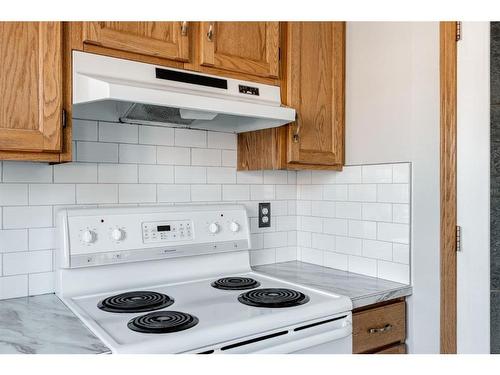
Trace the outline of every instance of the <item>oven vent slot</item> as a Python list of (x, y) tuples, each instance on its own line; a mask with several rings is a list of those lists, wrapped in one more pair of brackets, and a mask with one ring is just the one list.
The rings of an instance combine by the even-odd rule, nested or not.
[(343, 319), (347, 317), (347, 315), (342, 316), (318, 322), (310, 324), (303, 326), (298, 327), (294, 329), (295, 333), (297, 331), (301, 331), (301, 330), (310, 328), (335, 321)]
[(229, 345), (225, 346), (221, 348), (221, 351), (223, 351), (246, 345), (265, 340), (280, 336), (285, 335), (289, 332), (287, 331), (282, 331), (271, 334), (244, 341)]
[(206, 351), (205, 351), (197, 353), (198, 354), (213, 354), (214, 352), (214, 350), (208, 350)]

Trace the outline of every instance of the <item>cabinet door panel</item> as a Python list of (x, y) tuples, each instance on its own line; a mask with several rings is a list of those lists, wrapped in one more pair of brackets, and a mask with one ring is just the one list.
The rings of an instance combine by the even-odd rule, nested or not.
[(83, 28), (83, 41), (87, 43), (94, 44), (109, 48), (146, 55), (181, 61), (189, 61), (189, 41), (187, 28), (187, 24), (182, 22), (109, 22), (101, 21), (99, 22), (85, 22)]
[(0, 71), (0, 150), (9, 151), (59, 151), (61, 147), (62, 83), (62, 24), (58, 22), (0, 22), (0, 60), (2, 64)]
[(277, 78), (279, 74), (279, 22), (202, 22), (200, 27), (201, 65), (242, 73), (265, 77)]
[(344, 160), (344, 73), (345, 43), (345, 24), (341, 22), (290, 22), (288, 26), (286, 37), (287, 41), (287, 72), (286, 103), (297, 110), (297, 120), (289, 129), (288, 163), (327, 165), (342, 165)]

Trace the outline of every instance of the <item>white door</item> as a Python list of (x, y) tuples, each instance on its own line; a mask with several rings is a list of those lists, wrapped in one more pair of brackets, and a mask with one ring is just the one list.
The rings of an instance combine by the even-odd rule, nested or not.
[(490, 99), (489, 88), (490, 77), (489, 60), (489, 22), (463, 22), (462, 27), (462, 40), (458, 42), (457, 108), (457, 223), (462, 229), (462, 251), (457, 254), (457, 353), (490, 353), (490, 347), (490, 271), (489, 265), (490, 247), (489, 231), (490, 197), (490, 148), (489, 131), (490, 127), (489, 106)]

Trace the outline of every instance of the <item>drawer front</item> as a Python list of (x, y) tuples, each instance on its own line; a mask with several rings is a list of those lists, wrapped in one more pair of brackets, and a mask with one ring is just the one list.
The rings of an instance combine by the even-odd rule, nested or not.
[(404, 344), (397, 344), (378, 351), (374, 354), (406, 354), (406, 345)]
[(395, 343), (404, 343), (406, 336), (406, 325), (405, 302), (401, 301), (396, 303), (363, 311), (359, 312), (353, 314), (353, 353), (360, 353), (372, 351), (378, 348)]

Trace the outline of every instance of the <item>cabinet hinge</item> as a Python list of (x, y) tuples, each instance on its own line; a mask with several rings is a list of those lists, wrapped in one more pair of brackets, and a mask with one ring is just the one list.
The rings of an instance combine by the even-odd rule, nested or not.
[(461, 21), (457, 21), (456, 24), (456, 40), (457, 42), (461, 40), (462, 38), (462, 23)]
[(62, 115), (61, 119), (62, 123), (62, 128), (65, 128), (67, 124), (66, 114), (66, 110), (64, 108), (62, 111)]
[(281, 60), (281, 49), (279, 46), (278, 51), (278, 58), (280, 62)]
[(457, 252), (461, 252), (462, 250), (462, 233), (461, 226), (456, 226), (456, 250)]

